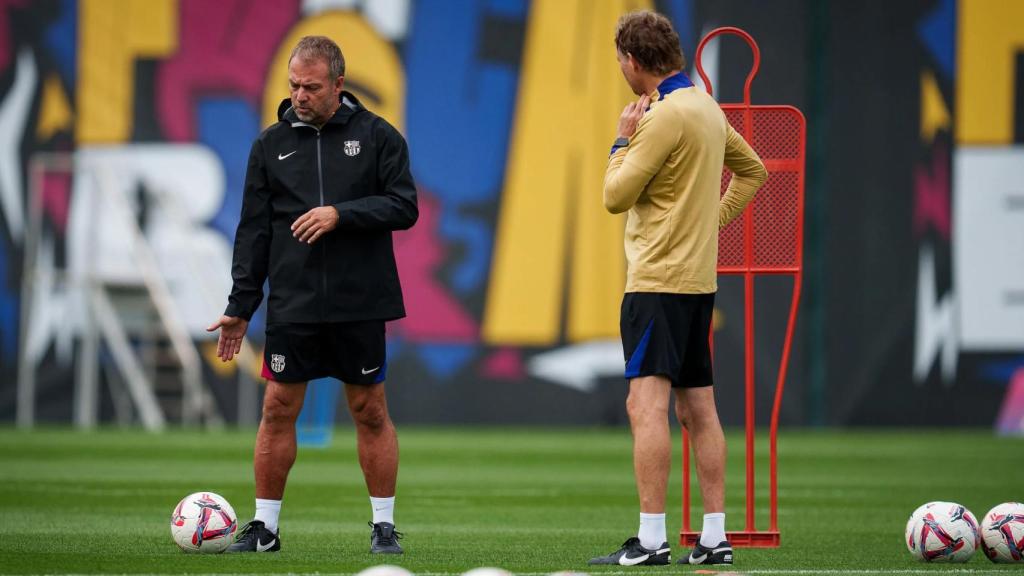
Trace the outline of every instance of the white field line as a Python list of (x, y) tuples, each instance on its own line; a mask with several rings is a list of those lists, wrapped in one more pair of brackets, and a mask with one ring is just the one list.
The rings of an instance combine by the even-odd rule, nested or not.
[[(972, 575), (1006, 575), (1016, 571), (989, 569), (935, 567), (934, 569), (756, 569), (743, 571), (726, 569), (715, 566), (699, 567), (685, 567), (681, 565), (652, 570), (661, 573), (686, 574), (713, 574), (717, 576), (776, 575), (810, 576), (819, 574), (840, 576), (845, 575), (917, 575), (965, 574)], [(593, 572), (591, 576), (637, 576), (648, 572), (646, 570), (606, 571), (598, 569)], [(347, 573), (314, 572), (310, 573), (279, 573), (283, 576), (358, 576), (359, 572)], [(577, 570), (562, 570), (551, 572), (516, 572), (514, 576), (547, 576), (559, 572), (571, 572), (577, 574), (589, 574), (582, 568)], [(182, 572), (170, 572), (166, 573), (143, 573), (109, 574), (105, 576), (179, 576)], [(190, 576), (267, 576), (267, 573), (247, 575), (243, 573), (199, 573), (189, 572)], [(416, 572), (413, 576), (461, 576), (463, 572)], [(77, 575), (60, 573), (60, 576), (75, 576)]]
[[(679, 564), (678, 571), (672, 573), (689, 574), (713, 574), (719, 576), (776, 575), (853, 575), (914, 575), (919, 574), (938, 575), (942, 574), (1003, 575), (1012, 573), (1005, 570), (964, 568), (936, 569), (764, 569), (744, 570), (725, 569), (720, 566), (702, 566), (685, 567)], [(637, 576), (638, 572), (634, 570), (616, 571), (607, 571), (595, 570), (591, 576)], [(516, 573), (516, 576), (548, 576), (552, 573)], [(454, 576), (441, 573), (417, 573), (416, 576)], [(669, 568), (656, 571), (660, 573), (673, 570)], [(580, 572), (587, 573), (585, 569), (573, 572)]]

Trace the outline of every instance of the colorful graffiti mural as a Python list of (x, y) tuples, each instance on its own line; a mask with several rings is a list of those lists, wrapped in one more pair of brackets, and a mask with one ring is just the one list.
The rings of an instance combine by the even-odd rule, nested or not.
[[(622, 273), (620, 223), (580, 196), (595, 189), (616, 113), (631, 96), (618, 76), (609, 35), (619, 14), (646, 2), (606, 1), (596, 10), (581, 2), (527, 2), (520, 0), (466, 1), (453, 11), (445, 2), (205, 2), (194, 0), (69, 0), (38, 5), (12, 1), (0, 4), (0, 72), (4, 76), (0, 132), (7, 141), (0, 162), (0, 199), (7, 238), (0, 256), (0, 317), (5, 367), (12, 367), (18, 331), (18, 251), (26, 227), (27, 170), (33, 153), (74, 150), (77, 160), (71, 173), (49, 173), (42, 203), (53, 232), (43, 244), (42, 265), (66, 268), (72, 280), (88, 261), (102, 277), (137, 281), (129, 232), (119, 224), (119, 199), (148, 214), (144, 230), (191, 334), (211, 359), (203, 325), (223, 304), (247, 151), (254, 136), (273, 120), (279, 98), (286, 96), (286, 63), (292, 44), (304, 34), (325, 34), (340, 40), (348, 61), (347, 87), (406, 134), (423, 200), (420, 225), (395, 240), (411, 314), (391, 328), (392, 355), (412, 359), (436, 380), (450, 377), (483, 355), (480, 369), (487, 377), (521, 377), (525, 371), (519, 345), (547, 345), (614, 337)], [(58, 339), (64, 351), (83, 321), (72, 282), (37, 284), (36, 309), (25, 319), (34, 358), (41, 359)], [(681, 23), (690, 25), (690, 3), (678, 0), (667, 5)], [(105, 197), (95, 173), (109, 173), (118, 190), (113, 198)], [(589, 16), (577, 37), (556, 32), (582, 15)], [(573, 271), (564, 303), (561, 269), (571, 263)], [(572, 110), (585, 112), (574, 126), (558, 125)], [(250, 329), (256, 342), (262, 339), (262, 315)], [(587, 54), (585, 77), (577, 74), (579, 53)], [(567, 325), (562, 327), (562, 309), (569, 307)], [(504, 197), (497, 226), (494, 209)], [(588, 175), (576, 182), (569, 174)]]
[[(75, 284), (87, 268), (126, 282), (139, 281), (126, 218), (140, 226), (212, 378), (232, 379), (236, 366), (215, 363), (204, 327), (224, 306), (247, 153), (252, 139), (273, 120), (277, 102), (287, 94), (285, 65), (292, 45), (303, 34), (326, 34), (340, 41), (348, 62), (347, 87), (406, 134), (421, 199), (420, 224), (395, 238), (409, 317), (389, 327), (389, 359), (394, 377), (408, 381), (409, 412), (431, 407), (426, 420), (476, 420), (453, 406), (457, 397), (524, 407), (501, 414), (536, 414), (539, 421), (557, 421), (560, 411), (529, 408), (529, 398), (551, 393), (563, 405), (594, 394), (574, 421), (605, 420), (622, 389), (601, 384), (619, 379), (618, 309), (624, 271), (620, 218), (607, 215), (597, 199), (614, 121), (631, 95), (620, 77), (611, 40), (617, 16), (630, 9), (654, 7), (673, 18), (689, 58), (701, 32), (720, 24), (750, 25), (766, 58), (755, 92), (767, 101), (788, 102), (812, 81), (798, 72), (807, 32), (798, 23), (809, 8), (799, 0), (782, 2), (767, 21), (737, 2), (694, 0), (266, 0), (0, 0), (0, 375), (12, 381), (22, 332), (29, 356), (62, 374), (52, 389), (68, 388), (79, 333), (86, 320)], [(910, 221), (892, 224), (911, 228), (917, 260), (914, 325), (905, 327), (908, 399), (917, 387), (941, 388), (966, 379), (1008, 383), (991, 368), (1024, 349), (1020, 264), (1022, 202), (1004, 186), (1021, 157), (1020, 64), (1022, 9), (1020, 3), (935, 0), (916, 19), (916, 38), (924, 54), (912, 74), (919, 86), (917, 141), (898, 144), (920, 150), (914, 165), (898, 167), (911, 175), (911, 191), (892, 179), (891, 193), (910, 198)], [(30, 257), (43, 272), (32, 286), (32, 307), (22, 312), (23, 271), (33, 198), (39, 198), (43, 234)], [(748, 56), (715, 47), (709, 68), (734, 71), (722, 94), (743, 79)], [(33, 174), (33, 161), (48, 153), (75, 154), (75, 164)], [(10, 416), (13, 391), (0, 385), (0, 418)], [(262, 342), (262, 313), (250, 325), (253, 342)], [(721, 346), (736, 346), (726, 313)], [(827, 380), (860, 387), (857, 377), (837, 374)], [(831, 421), (871, 417), (839, 411)], [(831, 26), (845, 26), (838, 8)], [(800, 379), (799, 351), (792, 374)]]
[[(1024, 7), (1018, 3), (941, 0), (917, 26), (918, 36), (931, 58), (920, 73), (920, 139), (923, 150), (922, 161), (914, 170), (914, 229), (919, 245), (914, 375), (918, 385), (925, 385), (938, 358), (938, 382), (950, 387), (957, 378), (957, 363), (962, 354), (1012, 353), (1024, 349), (1024, 263), (1021, 250), (1024, 245), (1024, 213), (1014, 174), (1024, 162), (1020, 133), (1015, 134), (1015, 115), (1021, 114), (1021, 103), (1014, 104), (1015, 82), (1020, 82), (1019, 52), (1024, 44), (1024, 33), (1013, 23), (1024, 17)], [(968, 364), (983, 379), (1008, 388), (997, 427), (1006, 432), (1024, 430), (1024, 423), (1006, 417), (1024, 411), (1018, 384), (1011, 386), (1013, 369), (992, 370), (1007, 361), (983, 359)]]

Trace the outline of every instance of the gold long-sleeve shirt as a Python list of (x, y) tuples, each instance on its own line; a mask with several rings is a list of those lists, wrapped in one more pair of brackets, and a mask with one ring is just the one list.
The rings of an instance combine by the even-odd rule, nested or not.
[[(625, 252), (628, 266), (625, 292), (708, 293), (717, 291), (718, 230), (740, 214), (767, 178), (767, 172), (761, 160), (745, 140), (732, 128), (718, 104), (703, 90), (693, 86), (683, 74), (667, 78), (652, 96), (652, 102), (626, 147), (612, 151), (605, 176), (603, 194), (605, 209), (614, 214), (628, 211), (625, 232)], [(734, 173), (727, 192), (719, 198), (723, 163)]]

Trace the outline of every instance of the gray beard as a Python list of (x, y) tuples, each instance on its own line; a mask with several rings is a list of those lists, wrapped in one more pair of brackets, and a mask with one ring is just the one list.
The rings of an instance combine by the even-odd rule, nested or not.
[(307, 114), (301, 113), (293, 106), (296, 115), (299, 119), (301, 121), (308, 124), (313, 124), (319, 127), (323, 125), (336, 112), (337, 108), (328, 112), (328, 114), (324, 117), (319, 117), (314, 114)]

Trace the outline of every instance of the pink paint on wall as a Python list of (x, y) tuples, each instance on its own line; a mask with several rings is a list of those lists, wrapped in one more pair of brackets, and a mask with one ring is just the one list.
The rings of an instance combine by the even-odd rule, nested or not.
[(395, 234), (395, 249), (408, 317), (397, 323), (396, 330), (411, 341), (421, 341), (459, 343), (474, 343), (478, 341), (478, 326), (476, 322), (435, 276), (445, 257), (445, 248), (436, 231), (439, 211), (439, 202), (420, 188), (419, 193), (419, 220), (413, 229)]
[(521, 351), (516, 348), (507, 347), (496, 350), (481, 363), (480, 372), (482, 376), (489, 378), (505, 380), (518, 380), (526, 377), (526, 371), (523, 363)]
[(938, 145), (932, 149), (933, 158), (930, 169), (920, 166), (916, 167), (914, 175), (914, 226), (915, 232), (919, 237), (930, 227), (935, 229), (943, 239), (949, 240), (951, 235), (950, 178), (950, 159), (946, 146)]
[(43, 210), (47, 218), (59, 235), (64, 236), (68, 223), (69, 209), (70, 203), (71, 173), (48, 173), (44, 175), (42, 186), (42, 196)]
[(195, 139), (195, 101), (203, 96), (216, 95), (245, 98), (259, 111), (269, 63), (287, 32), (295, 23), (299, 15), (298, 0), (221, 0), (215, 3), (204, 0), (183, 0), (181, 4), (179, 48), (175, 55), (162, 63), (157, 74), (156, 96), (158, 113), (165, 136), (172, 141), (190, 141)]
[(1006, 435), (1013, 435), (1024, 436), (1024, 368), (1019, 368), (1012, 376), (996, 422), (996, 428), (999, 433)]

